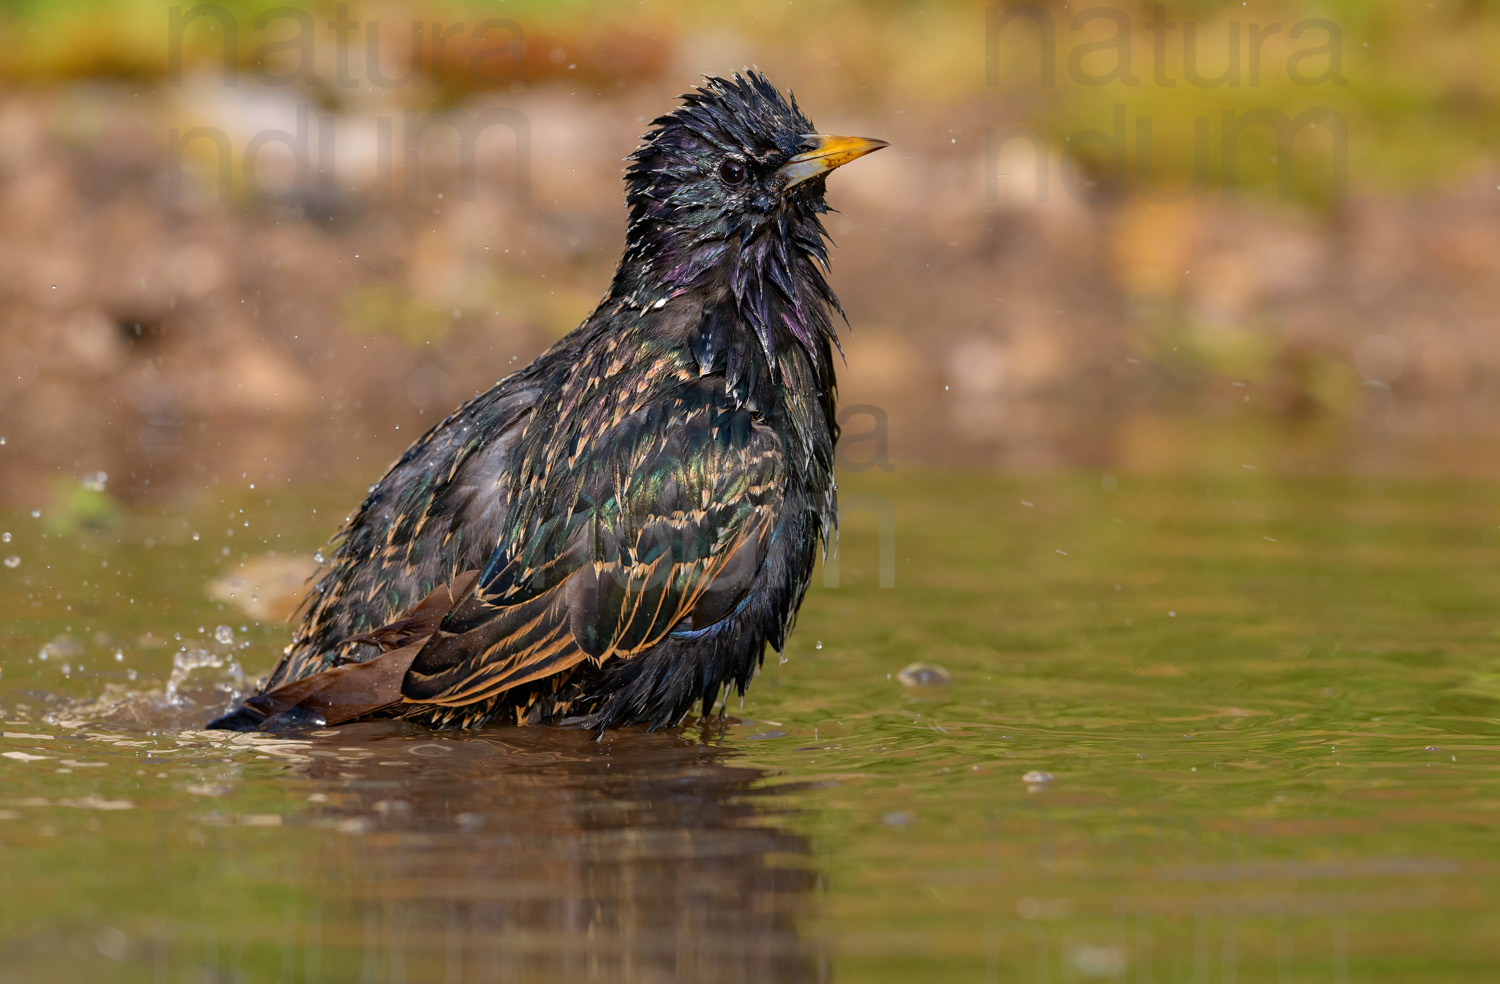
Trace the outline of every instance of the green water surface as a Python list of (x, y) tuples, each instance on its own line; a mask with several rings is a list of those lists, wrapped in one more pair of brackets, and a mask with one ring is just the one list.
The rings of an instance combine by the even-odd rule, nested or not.
[[(1151, 481), (1093, 475), (1018, 479), (874, 471), (841, 476), (846, 512), (836, 587), (818, 574), (783, 662), (774, 655), (723, 726), (692, 725), (672, 734), (493, 728), (461, 735), (380, 722), (290, 736), (237, 736), (196, 730), (238, 684), (230, 658), (252, 679), (272, 664), (287, 631), (211, 596), (209, 584), (259, 557), (312, 554), (360, 491), (235, 491), (178, 511), (122, 512), (103, 528), (8, 512), (0, 594), (0, 981), (848, 981), (1467, 982), (1491, 979), (1500, 963), (1500, 499), (1494, 486), (1240, 477)], [(946, 685), (905, 686), (902, 670), (917, 661), (946, 669)], [(169, 683), (185, 652), (206, 665)]]

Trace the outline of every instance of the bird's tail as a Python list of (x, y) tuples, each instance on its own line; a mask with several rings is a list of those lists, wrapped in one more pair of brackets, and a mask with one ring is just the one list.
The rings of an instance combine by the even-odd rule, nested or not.
[(433, 591), (407, 613), (387, 625), (345, 640), (371, 643), (387, 650), (372, 659), (345, 664), (293, 680), (246, 699), (240, 706), (208, 723), (207, 729), (242, 731), (271, 730), (303, 724), (334, 725), (381, 711), (403, 702), (403, 682), (414, 659), (453, 607), (470, 593), (479, 572), (469, 571)]
[(209, 723), (207, 728), (240, 731), (264, 730), (304, 723), (337, 724), (380, 711), (402, 701), (401, 686), (407, 670), (421, 647), (423, 640), (358, 663), (350, 663), (294, 680), (247, 699), (235, 710)]

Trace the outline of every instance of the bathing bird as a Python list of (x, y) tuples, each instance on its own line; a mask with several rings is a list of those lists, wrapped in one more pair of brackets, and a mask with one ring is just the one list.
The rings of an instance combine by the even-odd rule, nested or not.
[(672, 727), (698, 705), (706, 716), (731, 689), (742, 695), (769, 647), (783, 650), (821, 548), (836, 534), (836, 325), (844, 313), (828, 282), (825, 181), (831, 170), (887, 145), (883, 140), (820, 134), (796, 104), (756, 70), (707, 80), (651, 124), (625, 170), (628, 229), (622, 255), (605, 298), (581, 324), (533, 362), (460, 407), (406, 450), (345, 523), (307, 594), (292, 640), (258, 692), (208, 726), (236, 730), (271, 730), (395, 716), (437, 728), (476, 727), (489, 723)]

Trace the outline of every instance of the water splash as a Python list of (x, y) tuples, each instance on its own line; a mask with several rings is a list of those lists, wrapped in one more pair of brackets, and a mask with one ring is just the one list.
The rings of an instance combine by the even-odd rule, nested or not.
[(205, 669), (224, 670), (224, 674), (216, 674), (215, 684), (224, 685), (236, 695), (244, 691), (245, 685), (244, 673), (232, 655), (220, 654), (202, 648), (194, 647), (179, 652), (174, 656), (173, 667), (165, 689), (166, 702), (179, 707), (185, 702), (184, 687), (197, 671)]

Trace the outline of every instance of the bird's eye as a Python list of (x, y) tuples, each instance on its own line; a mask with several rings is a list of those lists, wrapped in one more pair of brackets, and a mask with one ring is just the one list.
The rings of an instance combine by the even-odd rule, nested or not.
[(719, 176), (727, 185), (737, 185), (745, 181), (747, 174), (746, 169), (742, 163), (733, 159), (726, 158), (721, 164), (719, 170)]

